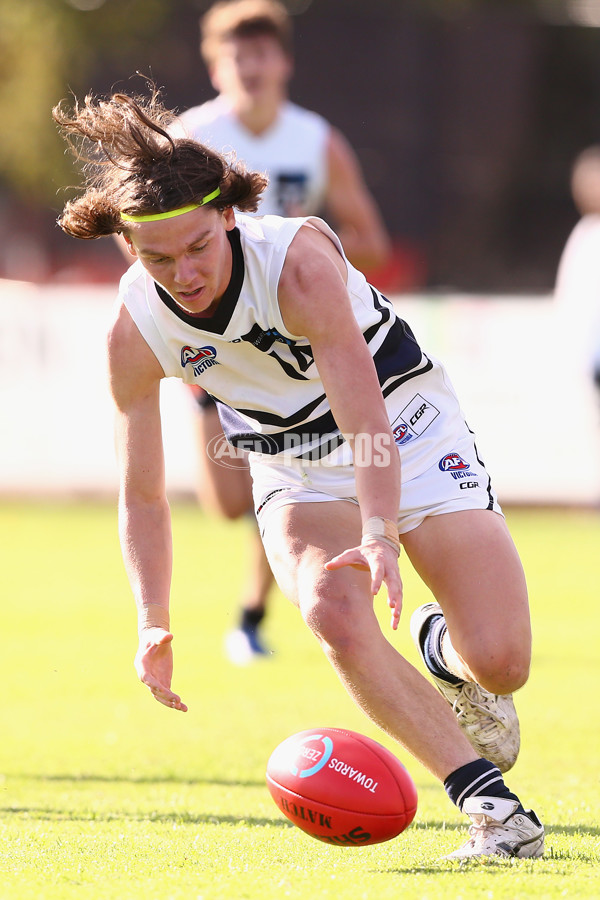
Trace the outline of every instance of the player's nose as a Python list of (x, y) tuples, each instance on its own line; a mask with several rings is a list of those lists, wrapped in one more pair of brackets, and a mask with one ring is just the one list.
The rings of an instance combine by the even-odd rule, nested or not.
[(183, 286), (190, 284), (193, 280), (195, 276), (195, 271), (191, 260), (187, 257), (183, 257), (177, 260), (176, 259), (174, 276), (176, 283)]

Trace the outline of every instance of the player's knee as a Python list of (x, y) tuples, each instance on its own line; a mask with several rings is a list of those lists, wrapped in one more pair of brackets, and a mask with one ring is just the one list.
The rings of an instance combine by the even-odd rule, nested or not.
[(509, 649), (505, 652), (497, 651), (478, 660), (473, 661), (470, 666), (476, 681), (487, 690), (495, 694), (509, 694), (521, 688), (528, 680), (530, 664), (529, 654), (525, 652), (520, 653), (514, 649)]
[(352, 629), (347, 627), (347, 613), (344, 609), (343, 602), (339, 603), (321, 602), (312, 602), (309, 607), (303, 610), (303, 616), (306, 623), (327, 653), (330, 649), (349, 650), (353, 639)]
[(342, 653), (351, 653), (353, 644), (356, 639), (355, 619), (352, 613), (353, 605), (352, 597), (343, 592), (335, 593), (329, 591), (324, 593), (316, 590), (308, 600), (301, 602), (300, 607), (304, 620), (323, 648), (327, 655)]
[(208, 513), (222, 517), (229, 521), (236, 520), (252, 511), (252, 504), (245, 498), (241, 498), (238, 496), (216, 491), (211, 493), (198, 489), (197, 496), (201, 507)]
[(220, 501), (219, 506), (219, 511), (222, 516), (229, 521), (233, 521), (238, 519), (244, 515), (248, 514), (251, 510), (247, 505), (234, 501), (230, 502), (226, 501)]

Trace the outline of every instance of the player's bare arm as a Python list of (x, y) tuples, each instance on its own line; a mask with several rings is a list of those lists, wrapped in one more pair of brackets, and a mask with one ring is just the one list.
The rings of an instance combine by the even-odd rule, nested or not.
[[(365, 435), (373, 448), (382, 447), (384, 451), (378, 465), (356, 465), (357, 492), (363, 524), (373, 517), (380, 517), (396, 523), (400, 492), (400, 462), (391, 433), (388, 417), (372, 357), (353, 315), (345, 284), (346, 268), (342, 258), (330, 239), (309, 225), (298, 232), (290, 247), (280, 281), (279, 297), (283, 318), (290, 333), (306, 336), (311, 344), (315, 360), (336, 422), (355, 453), (355, 435)], [(351, 548), (328, 563), (329, 569), (352, 565), (370, 569), (374, 594), (385, 580), (397, 625), (401, 603), (401, 584), (397, 561), (398, 551), (385, 541), (363, 539), (360, 547)]]
[(366, 185), (355, 154), (345, 137), (335, 129), (331, 129), (327, 148), (328, 182), (326, 197), (326, 206), (328, 212), (335, 222), (336, 231), (351, 262), (359, 269), (372, 269), (382, 265), (386, 262), (391, 250), (390, 240), (378, 209)]
[(120, 472), (119, 517), (120, 540), (126, 569), (138, 610), (139, 645), (134, 664), (140, 678), (158, 701), (170, 707), (185, 711), (186, 707), (170, 687), (173, 667), (171, 643), (173, 637), (169, 629), (169, 598), (172, 564), (172, 550), (170, 515), (165, 488), (164, 463), (159, 402), (159, 389), (163, 372), (158, 362), (131, 319), (126, 309), (122, 307), (110, 331), (108, 339), (108, 355), (111, 390), (116, 409), (116, 446)]

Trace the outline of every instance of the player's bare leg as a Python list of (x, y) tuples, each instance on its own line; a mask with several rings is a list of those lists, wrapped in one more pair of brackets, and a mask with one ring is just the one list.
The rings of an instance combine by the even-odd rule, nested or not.
[(460, 724), (478, 753), (495, 762), (502, 771), (510, 769), (516, 760), (520, 745), (519, 724), (511, 694), (524, 684), (528, 677), (531, 649), (531, 635), (526, 584), (519, 558), (503, 518), (492, 511), (471, 510), (428, 518), (416, 529), (403, 536), (404, 546), (416, 569), (438, 602), (426, 604), (414, 613), (411, 622), (411, 631), (436, 685), (454, 709)]
[(197, 493), (201, 504), (205, 509), (233, 520), (245, 515), (252, 519), (249, 543), (247, 568), (244, 573), (242, 591), (239, 600), (239, 623), (225, 638), (225, 650), (230, 661), (238, 665), (245, 665), (267, 654), (259, 634), (259, 626), (265, 615), (269, 592), (273, 583), (273, 577), (254, 518), (251, 478), (245, 455), (225, 455), (226, 465), (216, 459), (211, 451), (219, 442), (226, 442), (215, 405), (208, 405), (199, 410), (197, 417), (198, 468)]
[(239, 621), (236, 627), (225, 636), (225, 651), (231, 663), (243, 666), (269, 655), (271, 652), (264, 643), (260, 631), (260, 626), (265, 616), (268, 596), (274, 581), (256, 522), (252, 511), (247, 551), (248, 555), (245, 568), (242, 589), (239, 601)]
[(402, 535), (403, 545), (414, 567), (442, 607), (448, 627), (448, 639), (444, 644), (444, 657), (450, 670), (464, 680), (476, 681), (492, 693), (506, 694), (516, 690), (525, 683), (528, 677), (531, 653), (531, 631), (526, 582), (519, 557), (505, 522), (499, 514), (485, 510), (468, 510), (428, 518), (415, 530)]
[(358, 509), (341, 502), (295, 504), (271, 511), (266, 518), (264, 539), (269, 560), (282, 590), (297, 605), (350, 695), (364, 712), (443, 782), (451, 801), (471, 817), (470, 839), (448, 858), (494, 856), (540, 857), (544, 852), (544, 829), (534, 812), (524, 809), (517, 796), (509, 790), (495, 764), (477, 755), (459, 727), (450, 706), (386, 640), (375, 616), (367, 573), (351, 568), (326, 571), (323, 563), (360, 541), (360, 517)]
[(201, 409), (196, 416), (197, 458), (197, 495), (202, 506), (207, 510), (233, 520), (247, 513), (253, 506), (251, 480), (247, 461), (245, 455), (227, 454), (222, 461), (215, 459), (212, 450), (219, 441), (225, 441), (216, 407), (211, 404)]
[(274, 577), (267, 559), (256, 520), (252, 511), (251, 516), (246, 569), (240, 601), (243, 608), (257, 611), (264, 610), (268, 593), (274, 582)]
[(360, 510), (351, 503), (341, 502), (305, 503), (285, 506), (270, 513), (266, 521), (264, 540), (271, 567), (284, 594), (298, 606), (305, 620), (319, 641), (342, 682), (355, 701), (372, 720), (411, 752), (425, 767), (442, 780), (453, 770), (475, 759), (477, 755), (461, 732), (450, 709), (441, 697), (410, 663), (403, 658), (384, 636), (374, 611), (369, 574), (351, 567), (331, 572), (324, 569), (324, 564), (342, 551), (361, 542)]

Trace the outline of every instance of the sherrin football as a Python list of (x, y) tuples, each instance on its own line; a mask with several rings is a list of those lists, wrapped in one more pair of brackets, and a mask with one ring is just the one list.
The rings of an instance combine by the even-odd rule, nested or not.
[(278, 807), (290, 821), (316, 839), (339, 846), (359, 846), (383, 842), (400, 834), (413, 820), (417, 807), (417, 792), (411, 777), (400, 761), (387, 749), (372, 739), (353, 731), (326, 727), (302, 731), (287, 738), (274, 750), (268, 762), (266, 778), (269, 790)]

